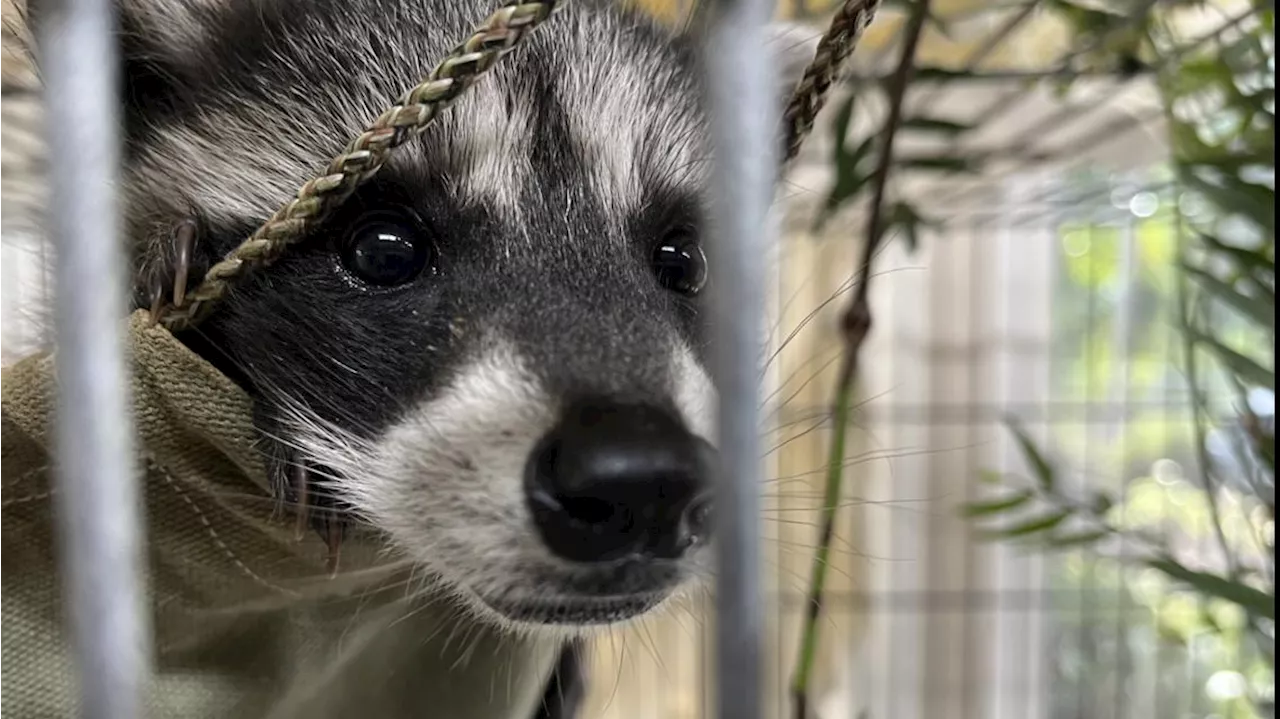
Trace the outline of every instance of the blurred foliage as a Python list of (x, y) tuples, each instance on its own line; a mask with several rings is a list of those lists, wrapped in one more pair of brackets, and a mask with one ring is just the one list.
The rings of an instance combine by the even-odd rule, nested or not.
[[(963, 510), (990, 539), (1056, 553), (1049, 593), (1067, 600), (1052, 613), (1055, 639), (1052, 717), (1188, 716), (1239, 719), (1274, 716), (1274, 345), (1275, 323), (1274, 8), (1269, 0), (1255, 0), (1245, 14), (1228, 16), (1222, 6), (1202, 0), (1036, 0), (1034, 12), (1053, 14), (1072, 34), (1071, 51), (1052, 71), (1024, 80), (1051, 86), (1065, 96), (1082, 75), (1153, 78), (1163, 101), (1170, 151), (1169, 163), (1139, 177), (1111, 178), (1080, 170), (1064, 183), (1080, 199), (1059, 228), (1059, 272), (1054, 290), (1052, 396), (1082, 410), (1081, 422), (1061, 422), (1051, 457), (1023, 427), (1012, 422), (1012, 433), (1030, 470), (1027, 477), (989, 476), (990, 495)], [(883, 231), (915, 248), (935, 220), (899, 192), (897, 177), (904, 171), (946, 174), (981, 172), (988, 158), (956, 151), (979, 127), (909, 109), (896, 129), (883, 126), (891, 82), (862, 79), (834, 108), (833, 180), (815, 220), (815, 230), (873, 197), (882, 142), (895, 129), (901, 134), (944, 141), (936, 154), (894, 157), (882, 218)], [(985, 80), (980, 70), (919, 66), (913, 77), (944, 85)], [(1189, 39), (1179, 29), (1186, 16), (1218, 14), (1223, 31)], [(1113, 476), (1097, 477), (1089, 469), (1096, 466), (1120, 469)], [(930, 29), (947, 35), (949, 23), (935, 18)], [(1122, 407), (1118, 421), (1091, 421)], [(1060, 457), (1085, 458), (1087, 467), (1071, 466)]]
[[(1098, 606), (1058, 625), (1064, 648), (1055, 659), (1059, 679), (1080, 689), (1122, 685), (1144, 678), (1109, 675), (1119, 667), (1162, 666), (1177, 670), (1145, 679), (1156, 688), (1154, 715), (1165, 716), (1161, 697), (1193, 697), (1196, 715), (1236, 719), (1274, 715), (1275, 571), (1274, 427), (1275, 325), (1274, 10), (1260, 4), (1252, 23), (1183, 57), (1169, 16), (1153, 13), (1134, 24), (1118, 13), (1055, 2), (1049, 6), (1069, 15), (1081, 46), (1101, 49), (1096, 60), (1157, 67), (1172, 152), (1170, 169), (1144, 187), (1114, 188), (1111, 204), (1127, 211), (1128, 220), (1082, 218), (1062, 223), (1059, 295), (1079, 298), (1055, 304), (1056, 355), (1064, 363), (1054, 375), (1054, 394), (1091, 402), (1111, 400), (1134, 408), (1119, 428), (1102, 433), (1088, 422), (1055, 434), (1056, 456), (1088, 457), (1091, 464), (1122, 468), (1117, 482), (1109, 483), (1046, 454), (1019, 423), (1010, 425), (1030, 472), (1028, 478), (990, 476), (991, 496), (964, 509), (990, 538), (1063, 553), (1052, 588), (1082, 602), (1097, 595), (1115, 620), (1099, 619)], [(1086, 698), (1059, 692), (1055, 716), (1079, 715)], [(1170, 417), (1169, 401), (1192, 408), (1183, 417)], [(1122, 26), (1142, 30), (1133, 36), (1115, 32)], [(1119, 46), (1101, 38), (1125, 35)]]

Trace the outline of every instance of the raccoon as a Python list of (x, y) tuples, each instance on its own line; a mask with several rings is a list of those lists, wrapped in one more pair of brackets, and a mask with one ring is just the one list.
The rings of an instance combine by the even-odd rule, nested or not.
[[(384, 168), (296, 249), (235, 287), (206, 321), (178, 338), (250, 393), (278, 500), (306, 506), (311, 524), (338, 553), (344, 532), (355, 526), (374, 531), (472, 623), (565, 646), (541, 709), (569, 713), (581, 693), (580, 642), (594, 632), (659, 610), (710, 573), (710, 467), (715, 455), (715, 391), (704, 364), (707, 341), (703, 289), (716, 279), (702, 246), (709, 143), (694, 33), (659, 25), (644, 14), (597, 1), (567, 3), (420, 137), (399, 149)], [(487, 0), (118, 0), (126, 141), (121, 189), (139, 309), (157, 306), (179, 294), (271, 214), (494, 8)], [(812, 32), (781, 24), (774, 32), (783, 88), (790, 88), (812, 53)]]

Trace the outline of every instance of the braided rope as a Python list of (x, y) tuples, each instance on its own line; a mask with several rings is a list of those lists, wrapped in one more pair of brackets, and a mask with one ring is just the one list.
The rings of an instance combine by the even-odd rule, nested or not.
[[(564, 0), (508, 0), (431, 71), (423, 82), (407, 91), (395, 105), (380, 115), (329, 164), (323, 174), (301, 186), (295, 197), (206, 273), (201, 283), (159, 314), (158, 320), (171, 330), (180, 330), (201, 320), (235, 283), (255, 269), (271, 264), (293, 245), (304, 239), (311, 228), (347, 199), (385, 164), (392, 150), (424, 132), (431, 123), (485, 73), (553, 13)], [(863, 32), (874, 18), (882, 0), (845, 0), (818, 44), (815, 55), (793, 93), (784, 115), (787, 162), (794, 158), (812, 129), (816, 118)]]
[(207, 272), (201, 284), (184, 296), (180, 302), (165, 308), (160, 319), (169, 329), (180, 329), (201, 320), (214, 302), (224, 296), (233, 284), (254, 269), (273, 263), (291, 246), (305, 238), (310, 228), (329, 214), (384, 165), (393, 149), (422, 133), (475, 82), (552, 13), (560, 0), (509, 0), (429, 72), (425, 80), (402, 95), (397, 104), (380, 115), (331, 162), (322, 175), (306, 183), (292, 199), (243, 242)]
[(785, 138), (785, 160), (789, 162), (796, 157), (803, 143), (811, 132), (816, 118), (825, 105), (831, 86), (841, 77), (848, 59), (856, 48), (863, 33), (875, 18), (882, 0), (845, 0), (818, 44), (814, 57), (797, 86), (783, 115)]

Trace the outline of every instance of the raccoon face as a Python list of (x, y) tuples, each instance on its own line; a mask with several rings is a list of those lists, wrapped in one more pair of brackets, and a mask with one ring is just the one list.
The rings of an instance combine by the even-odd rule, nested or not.
[[(275, 449), (278, 478), (303, 466), (314, 480), (310, 496), (378, 530), (464, 604), (488, 620), (521, 626), (590, 626), (622, 621), (655, 608), (708, 569), (709, 466), (715, 458), (714, 390), (703, 365), (703, 289), (717, 277), (702, 251), (703, 197), (709, 151), (691, 42), (620, 10), (571, 3), (482, 80), (420, 139), (400, 148), (387, 166), (295, 251), (236, 287), (207, 321), (182, 339), (243, 384), (256, 400), (260, 429)], [(252, 2), (123, 0), (128, 146), (125, 190), (142, 283), (172, 269), (171, 230), (186, 217), (199, 226), (192, 277), (243, 239), (491, 10), (488, 2), (256, 0)], [(779, 43), (803, 61), (803, 43)]]

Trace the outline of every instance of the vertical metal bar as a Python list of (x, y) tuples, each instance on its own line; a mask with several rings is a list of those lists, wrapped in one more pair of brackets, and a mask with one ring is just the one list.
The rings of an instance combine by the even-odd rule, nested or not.
[(46, 0), (37, 23), (47, 105), (50, 175), (49, 227), (55, 248), (56, 366), (59, 390), (55, 444), (56, 513), (60, 526), (60, 557), (73, 647), (77, 656), (83, 716), (95, 719), (132, 719), (140, 716), (149, 642), (141, 608), (139, 498), (136, 481), (123, 334), (127, 312), (126, 275), (116, 189), (121, 143), (113, 3), (109, 0)]
[(777, 132), (778, 87), (766, 43), (766, 26), (774, 9), (771, 0), (715, 0), (708, 5), (703, 62), (714, 149), (709, 247), (713, 277), (709, 290), (713, 321), (712, 372), (719, 391), (719, 441), (721, 454), (716, 511), (717, 538), (716, 649), (718, 716), (735, 719), (758, 719), (761, 714), (761, 643), (763, 627), (761, 592), (759, 517), (762, 465), (759, 435), (760, 373), (757, 361), (764, 355), (765, 259), (771, 238), (769, 218), (780, 141)]

